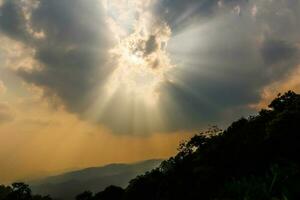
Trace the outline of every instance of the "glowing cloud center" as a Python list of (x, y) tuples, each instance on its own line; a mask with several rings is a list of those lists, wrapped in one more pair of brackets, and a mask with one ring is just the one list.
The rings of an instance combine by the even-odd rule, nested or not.
[(141, 4), (134, 0), (132, 1), (119, 1), (116, 3), (112, 1), (104, 7), (108, 10), (108, 23), (113, 31), (117, 42), (116, 46), (110, 51), (111, 59), (115, 68), (115, 69), (106, 86), (108, 92), (112, 94), (116, 92), (120, 88), (129, 95), (139, 99), (146, 103), (155, 103), (159, 96), (159, 85), (166, 80), (166, 74), (172, 67), (170, 60), (166, 51), (166, 46), (171, 35), (171, 31), (168, 25), (154, 18), (147, 10), (147, 4)]

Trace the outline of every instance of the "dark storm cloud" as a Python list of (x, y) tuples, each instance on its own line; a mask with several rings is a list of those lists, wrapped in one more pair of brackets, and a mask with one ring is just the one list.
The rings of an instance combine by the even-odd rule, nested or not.
[[(299, 22), (299, 2), (295, 1), (252, 1), (248, 3), (244, 1), (229, 1), (232, 9), (228, 9), (227, 2), (223, 0), (224, 6), (217, 12), (215, 4), (204, 1), (191, 1), (192, 4), (181, 7), (185, 1), (176, 1), (174, 6), (170, 1), (166, 7), (175, 7), (173, 14), (169, 11), (161, 16), (170, 20), (176, 26), (181, 26), (182, 24), (175, 23), (177, 19), (175, 12), (179, 16), (184, 13), (185, 7), (191, 6), (195, 9), (194, 14), (199, 21), (193, 20), (184, 25), (184, 29), (177, 29), (176, 35), (169, 43), (169, 49), (172, 55), (172, 59), (176, 63), (184, 63), (183, 67), (179, 65), (173, 74), (172, 82), (164, 84), (161, 100), (165, 102), (173, 102), (173, 104), (166, 103), (164, 108), (169, 114), (174, 129), (179, 129), (183, 127), (195, 128), (213, 123), (220, 124), (229, 122), (241, 116), (255, 112), (248, 106), (259, 102), (262, 89), (274, 81), (278, 81), (299, 64), (299, 51), (296, 44), (300, 41), (300, 29), (296, 26)], [(205, 18), (204, 23), (200, 13), (204, 5), (209, 7), (204, 14)], [(234, 6), (239, 6), (242, 14), (238, 15), (234, 11)], [(252, 12), (255, 5), (258, 9), (257, 13)], [(229, 12), (223, 12), (224, 7)], [(188, 15), (187, 20), (193, 15)], [(177, 109), (173, 108), (175, 103)]]
[(262, 51), (262, 55), (266, 64), (270, 64), (270, 65), (291, 60), (293, 57), (297, 55), (297, 48), (292, 44), (288, 44), (287, 42), (280, 40), (266, 40), (263, 44)]
[(62, 0), (58, 1), (40, 0), (38, 8), (33, 11), (31, 21), (33, 29), (37, 31), (44, 31), (47, 36), (47, 40), (56, 45), (69, 47), (72, 45), (79, 45), (89, 47), (99, 47), (100, 43), (104, 48), (107, 44), (105, 36), (106, 26), (103, 20), (103, 13), (101, 3), (95, 0)]
[[(92, 0), (66, 0), (52, 1), (44, 0), (34, 1), (37, 5), (30, 14), (30, 19), (25, 19), (25, 13), (20, 0), (6, 0), (1, 7), (1, 12), (0, 23), (2, 32), (15, 39), (21, 40), (26, 44), (31, 46), (35, 51), (35, 57), (42, 66), (42, 70), (31, 71), (25, 70), (19, 70), (18, 74), (28, 82), (43, 87), (49, 97), (58, 96), (65, 104), (68, 109), (74, 112), (82, 112), (86, 108), (89, 101), (93, 96), (92, 91), (94, 87), (104, 81), (110, 70), (105, 66), (107, 50), (110, 44), (109, 33), (103, 18), (102, 6), (100, 1)], [(45, 37), (38, 38), (27, 29), (26, 24), (30, 26), (31, 32), (38, 33), (42, 33)], [(25, 34), (29, 39), (24, 39)]]
[(157, 50), (158, 48), (159, 47), (157, 42), (156, 37), (155, 35), (151, 35), (147, 41), (145, 45), (145, 55), (148, 55)]
[(22, 6), (17, 3), (21, 3), (17, 0), (5, 0), (2, 5), (0, 9), (0, 31), (11, 36), (12, 37), (20, 39), (25, 39), (27, 34), (26, 33), (26, 25), (22, 10)]
[[(139, 130), (147, 130), (152, 122), (155, 127), (153, 131), (164, 131), (204, 127), (208, 124), (217, 124), (234, 119), (252, 112), (248, 106), (259, 101), (261, 91), (264, 87), (281, 78), (299, 63), (299, 52), (297, 44), (300, 40), (300, 2), (296, 0), (275, 1), (253, 0), (158, 0), (154, 7), (155, 16), (167, 23), (172, 30), (173, 34), (168, 46), (172, 61), (176, 66), (168, 77), (172, 80), (163, 84), (160, 89), (159, 104), (169, 126), (165, 127), (155, 124), (155, 119), (147, 119), (149, 124), (139, 123)], [(1, 31), (11, 37), (17, 39), (34, 48), (36, 52), (35, 57), (42, 65), (42, 70), (33, 71), (19, 70), (18, 74), (28, 82), (44, 88), (48, 97), (56, 96), (61, 99), (68, 110), (77, 113), (81, 116), (93, 102), (95, 97), (94, 88), (100, 86), (111, 71), (109, 67), (106, 53), (110, 46), (109, 31), (104, 21), (99, 0), (39, 0), (37, 7), (33, 11), (30, 19), (25, 19), (20, 0), (6, 0), (1, 7), (0, 26)], [(111, 128), (121, 132), (132, 133), (134, 116), (129, 113), (135, 109), (134, 105), (128, 106), (117, 105), (122, 97), (121, 92), (109, 102), (100, 121)], [(146, 54), (151, 54), (158, 46), (155, 36), (151, 36), (144, 48)], [(147, 112), (141, 105), (137, 111), (140, 119), (146, 120)], [(35, 33), (44, 32), (45, 38), (36, 38), (28, 29), (28, 25)], [(257, 7), (257, 11), (252, 10)]]
[(154, 8), (156, 15), (160, 16), (162, 19), (166, 20), (168, 24), (172, 27), (172, 29), (176, 31), (181, 29), (185, 27), (189, 22), (194, 21), (200, 21), (204, 22), (208, 20), (208, 18), (213, 16), (220, 6), (223, 5), (232, 8), (238, 4), (242, 5), (248, 2), (248, 0), (160, 0), (155, 4)]

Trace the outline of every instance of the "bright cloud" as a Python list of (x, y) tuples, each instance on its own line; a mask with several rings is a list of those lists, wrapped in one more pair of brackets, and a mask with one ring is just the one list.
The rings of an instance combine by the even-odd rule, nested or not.
[[(168, 156), (175, 152), (178, 141), (188, 136), (183, 133), (205, 128), (210, 124), (217, 124), (223, 126), (235, 119), (253, 112), (262, 107), (279, 92), (291, 89), (298, 91), (299, 87), (300, 2), (293, 0), (275, 1), (253, 0), (120, 0), (0, 0), (0, 135), (0, 160), (10, 153), (17, 158), (3, 165), (0, 176), (8, 180), (34, 174), (30, 167), (35, 171), (58, 171), (73, 167), (82, 167), (118, 161), (133, 161), (146, 158)], [(53, 161), (48, 167), (41, 161), (45, 157), (52, 157)], [(115, 152), (115, 146), (126, 146), (124, 152)], [(84, 159), (81, 163), (76, 158), (81, 151)], [(21, 171), (12, 178), (10, 170)], [(58, 150), (64, 153), (53, 152), (53, 146), (59, 146)], [(23, 172), (18, 166), (24, 166)]]

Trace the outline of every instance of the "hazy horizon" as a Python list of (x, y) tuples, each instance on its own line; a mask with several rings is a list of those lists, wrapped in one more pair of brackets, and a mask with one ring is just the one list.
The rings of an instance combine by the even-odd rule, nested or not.
[(65, 172), (71, 169), (80, 169), (114, 163), (130, 163), (157, 158), (167, 158), (175, 154), (180, 142), (188, 139), (193, 135), (214, 125), (224, 128), (232, 121), (255, 113), (266, 106), (277, 94), (290, 90), (300, 93), (300, 63), (299, 59), (300, 37), (300, 1), (294, 0), (132, 0), (0, 0), (0, 184), (11, 182), (26, 178), (37, 178)]

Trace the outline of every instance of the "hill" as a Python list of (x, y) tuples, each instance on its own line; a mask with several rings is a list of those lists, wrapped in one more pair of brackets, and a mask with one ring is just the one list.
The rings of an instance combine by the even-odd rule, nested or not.
[[(274, 99), (267, 109), (261, 110), (257, 115), (239, 119), (231, 124), (226, 130), (221, 130), (214, 126), (207, 131), (199, 133), (189, 140), (180, 144), (178, 154), (161, 163), (159, 167), (138, 176), (130, 181), (127, 187), (110, 186), (101, 191), (102, 184), (94, 185), (102, 192), (86, 191), (76, 196), (76, 200), (193, 200), (197, 199), (202, 200), (300, 200), (300, 194), (300, 118), (300, 95), (290, 91)], [(0, 186), (0, 200), (52, 200), (46, 196), (32, 196), (27, 185), (17, 183), (10, 187)], [(72, 186), (71, 182), (66, 182), (60, 186), (60, 192), (68, 192), (67, 187)], [(78, 181), (84, 181), (82, 177), (77, 175)], [(60, 177), (53, 177), (52, 181), (60, 180)], [(67, 177), (74, 177), (71, 172)]]
[(300, 112), (300, 95), (293, 92), (289, 92), (279, 96), (270, 104), (268, 109), (263, 109), (256, 115), (241, 119), (231, 124), (227, 129), (223, 131), (215, 127), (205, 132), (200, 133), (188, 141), (181, 144), (177, 155), (162, 163), (160, 167), (137, 177), (131, 181), (126, 189), (110, 186), (103, 191), (95, 194), (88, 192), (83, 193), (77, 196), (77, 200), (184, 200), (254, 200), (300, 200), (300, 194)]
[(46, 195), (50, 195), (55, 198), (66, 200), (70, 199), (74, 199), (76, 194), (77, 194), (81, 191), (88, 190), (96, 192), (102, 190), (106, 187), (110, 185), (116, 185), (122, 187), (126, 187), (131, 179), (135, 177), (140, 174), (142, 174), (159, 166), (162, 161), (158, 159), (156, 160), (149, 160), (136, 163), (132, 164), (111, 164), (106, 166), (89, 168), (77, 171), (67, 173), (56, 176), (50, 177), (30, 183), (33, 193)]

